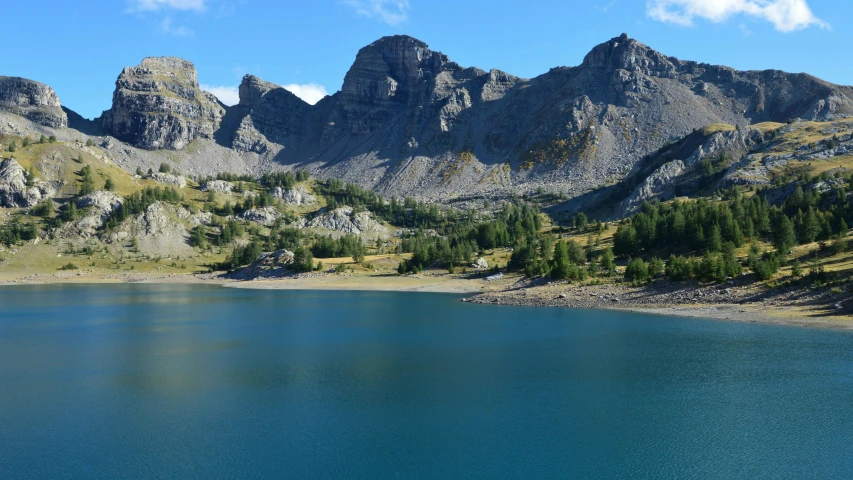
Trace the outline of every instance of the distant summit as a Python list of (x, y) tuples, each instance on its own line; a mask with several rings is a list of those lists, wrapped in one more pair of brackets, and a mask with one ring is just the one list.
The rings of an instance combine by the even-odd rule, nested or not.
[[(622, 180), (645, 156), (710, 124), (745, 126), (766, 121), (786, 122), (797, 118), (819, 120), (853, 114), (853, 90), (806, 75), (774, 71), (742, 71), (669, 57), (623, 34), (592, 48), (578, 67), (558, 67), (529, 80), (500, 71), (461, 66), (417, 39), (403, 35), (384, 37), (359, 50), (340, 91), (311, 106), (280, 86), (248, 74), (239, 87), (240, 103), (228, 108), (199, 88), (195, 67), (185, 60), (170, 57), (146, 58), (138, 66), (125, 68), (117, 80), (112, 105), (96, 122), (102, 132), (145, 151), (170, 150), (181, 153), (194, 171), (212, 173), (242, 165), (241, 170), (308, 169), (316, 175), (341, 178), (389, 196), (413, 195), (444, 201), (481, 195), (493, 196), (544, 189), (572, 196)], [(52, 90), (36, 82), (0, 77), (0, 108), (54, 128), (66, 128), (68, 120)], [(72, 112), (68, 111), (75, 126), (85, 124)], [(185, 150), (195, 140), (203, 149)]]

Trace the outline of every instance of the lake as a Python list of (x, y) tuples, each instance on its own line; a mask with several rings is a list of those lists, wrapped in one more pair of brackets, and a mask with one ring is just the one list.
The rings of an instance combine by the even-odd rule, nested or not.
[(847, 332), (601, 311), (483, 306), (459, 302), (461, 296), (440, 294), (242, 290), (208, 286), (135, 285), (0, 287), (0, 479), (270, 478), (319, 479), (382, 478), (475, 479), (517, 478), (746, 479), (853, 479), (853, 334)]

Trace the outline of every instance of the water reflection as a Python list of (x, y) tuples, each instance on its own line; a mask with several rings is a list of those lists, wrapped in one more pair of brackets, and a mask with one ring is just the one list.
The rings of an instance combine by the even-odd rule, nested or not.
[(357, 478), (373, 477), (466, 478), (541, 477), (617, 478), (631, 471), (634, 478), (838, 477), (853, 468), (853, 334), (587, 311), (490, 307), (461, 304), (455, 296), (415, 294), (250, 291), (191, 286), (113, 285), (0, 288), (0, 451), (0, 478), (230, 477)]

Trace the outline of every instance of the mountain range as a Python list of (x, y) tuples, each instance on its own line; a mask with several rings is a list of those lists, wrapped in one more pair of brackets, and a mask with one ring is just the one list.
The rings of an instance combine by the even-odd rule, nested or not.
[(320, 178), (334, 177), (364, 186), (386, 196), (409, 196), (437, 202), (451, 202), (474, 198), (500, 198), (545, 190), (568, 200), (617, 183), (644, 167), (649, 157), (711, 125), (726, 124), (746, 133), (754, 123), (800, 120), (827, 120), (853, 114), (853, 88), (829, 83), (808, 75), (775, 71), (743, 71), (668, 57), (623, 34), (593, 48), (578, 67), (558, 67), (530, 80), (504, 72), (461, 66), (409, 36), (384, 37), (360, 50), (339, 91), (312, 106), (280, 86), (247, 74), (239, 87), (240, 103), (229, 108), (199, 87), (196, 69), (190, 61), (169, 57), (145, 58), (138, 66), (125, 68), (117, 79), (111, 108), (89, 121), (62, 105), (52, 88), (27, 79), (0, 77), (0, 132), (13, 135), (50, 134), (62, 140), (92, 139), (106, 158), (130, 172), (169, 161), (184, 175), (209, 175), (221, 172), (258, 174), (279, 169), (307, 169)]

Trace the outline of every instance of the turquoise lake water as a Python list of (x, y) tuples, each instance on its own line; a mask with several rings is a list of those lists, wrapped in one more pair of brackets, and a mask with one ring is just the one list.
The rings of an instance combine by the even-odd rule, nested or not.
[(200, 286), (146, 285), (30, 286), (0, 288), (0, 479), (238, 478), (611, 479), (853, 479), (853, 334), (846, 332), (596, 311), (465, 305), (456, 295), (398, 293), (259, 291)]

